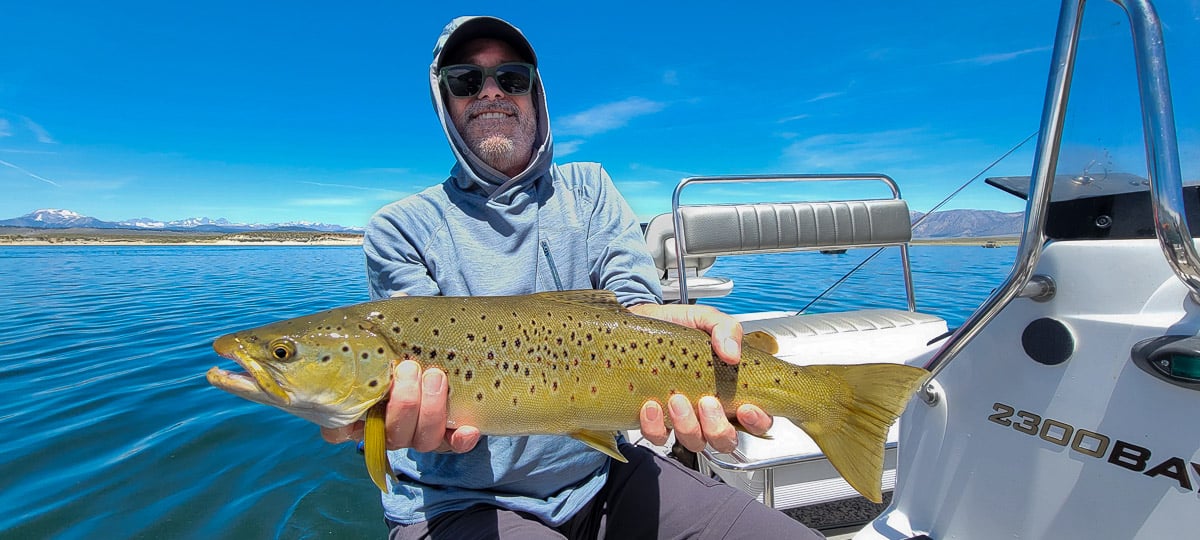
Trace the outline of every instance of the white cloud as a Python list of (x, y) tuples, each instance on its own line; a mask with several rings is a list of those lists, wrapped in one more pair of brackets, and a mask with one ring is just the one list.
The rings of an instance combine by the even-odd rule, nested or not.
[(554, 153), (556, 158), (570, 155), (576, 152), (583, 145), (583, 141), (577, 140), (572, 140), (568, 141), (556, 141), (554, 144)]
[(632, 119), (661, 111), (666, 105), (662, 103), (639, 97), (631, 97), (621, 101), (599, 105), (585, 111), (564, 117), (556, 124), (555, 131), (560, 134), (569, 135), (588, 136), (609, 131), (623, 127), (629, 123)]
[(921, 145), (914, 140), (929, 138), (922, 130), (913, 128), (870, 133), (836, 133), (816, 135), (790, 144), (784, 150), (784, 162), (797, 165), (800, 170), (811, 171), (834, 171), (861, 170), (881, 164), (908, 162), (915, 158), (912, 149)]
[(16, 165), (0, 159), (0, 166), (8, 167), (22, 173), (27, 176), (54, 186), (57, 187), (61, 187), (61, 185), (53, 181), (26, 170)]
[(812, 103), (836, 97), (840, 96), (845, 94), (845, 92), (825, 92), (807, 100), (806, 99), (806, 103)]
[(44, 128), (27, 117), (22, 116), (21, 119), (26, 126), (35, 136), (38, 142), (49, 144), (55, 144), (57, 143)]
[(1016, 51), (1000, 53), (982, 55), (970, 58), (951, 61), (950, 64), (970, 64), (983, 66), (1012, 60), (1021, 56), (1029, 54), (1050, 51), (1051, 49), (1048, 45), (1042, 47), (1030, 48)]
[(777, 121), (779, 123), (785, 123), (808, 118), (812, 115), (809, 114), (799, 114), (783, 118)]

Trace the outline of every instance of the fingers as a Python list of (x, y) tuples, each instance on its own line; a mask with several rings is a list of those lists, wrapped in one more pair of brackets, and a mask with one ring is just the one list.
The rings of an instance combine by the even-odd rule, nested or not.
[(719, 452), (726, 453), (731, 452), (737, 447), (737, 432), (728, 419), (719, 400), (711, 396), (703, 396), (698, 403), (698, 416), (704, 437), (708, 444)]
[[(708, 444), (718, 452), (726, 453), (731, 452), (737, 447), (737, 431), (729, 421), (719, 400), (711, 396), (704, 396), (699, 400), (695, 409), (685, 395), (675, 394), (668, 399), (668, 408), (677, 441), (689, 450), (700, 453)], [(762, 427), (762, 420), (752, 417), (755, 411), (762, 412), (756, 407), (750, 406), (753, 410), (747, 410), (747, 417), (754, 421), (756, 430)], [(647, 435), (648, 440), (660, 445), (667, 440), (664, 433), (659, 442)], [(769, 429), (770, 416), (763, 414), (767, 421)], [(654, 431), (655, 437), (660, 435)]]
[(421, 403), (411, 447), (419, 452), (426, 452), (438, 449), (444, 442), (446, 435), (447, 407), (447, 383), (445, 375), (440, 369), (432, 368), (421, 374)]
[(675, 432), (676, 440), (686, 448), (694, 452), (701, 452), (706, 445), (699, 421), (689, 400), (683, 394), (674, 394), (668, 400), (668, 410)]
[(441, 448), (444, 451), (450, 451), (458, 453), (464, 453), (473, 449), (480, 439), (481, 435), (478, 429), (472, 426), (464, 426), (448, 432), (446, 438), (446, 447)]
[(644, 438), (653, 444), (659, 446), (663, 446), (668, 442), (669, 431), (665, 425), (663, 413), (661, 406), (658, 402), (652, 400), (645, 403), (640, 413), (640, 429)]
[(738, 421), (747, 431), (755, 435), (762, 436), (772, 427), (773, 421), (773, 417), (767, 414), (757, 406), (749, 404), (744, 404), (737, 410), (736, 414)]
[(420, 365), (413, 361), (403, 361), (394, 368), (392, 385), (385, 415), (388, 450), (412, 447), (422, 402), (420, 387)]
[(710, 334), (713, 348), (719, 358), (729, 364), (737, 364), (740, 360), (743, 332), (740, 322), (728, 315), (710, 306), (670, 304), (666, 305), (650, 304), (640, 304), (629, 308), (633, 313), (675, 323), (704, 331)]

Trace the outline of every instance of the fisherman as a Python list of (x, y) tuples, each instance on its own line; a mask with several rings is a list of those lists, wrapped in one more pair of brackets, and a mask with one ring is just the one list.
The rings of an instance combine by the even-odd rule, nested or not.
[[(739, 361), (741, 328), (733, 318), (704, 306), (662, 305), (659, 283), (636, 217), (599, 163), (554, 164), (546, 99), (532, 46), (516, 27), (492, 17), (459, 17), (446, 26), (436, 44), (429, 73), (433, 104), (457, 160), (447, 181), (380, 209), (370, 221), (363, 242), (372, 299), (401, 295), (514, 295), (554, 290), (609, 289), (633, 312), (710, 332), (715, 352), (727, 363)], [(474, 426), (446, 427), (448, 387), (445, 373), (407, 360), (396, 367), (386, 413), (389, 458), (398, 476), (382, 499), (391, 538), (679, 538), (821, 538), (819, 534), (729, 486), (700, 475), (645, 448), (621, 445), (629, 464), (620, 463), (574, 439), (562, 436), (482, 437)], [(641, 412), (641, 429), (647, 440), (661, 445), (668, 441), (664, 405), (679, 442), (694, 453), (708, 444), (723, 452), (736, 447), (736, 431), (714, 397), (673, 395), (667, 403), (647, 402)], [(747, 404), (735, 412), (739, 423), (752, 433), (766, 433), (772, 418), (758, 408)], [(362, 438), (362, 423), (345, 428), (321, 430), (326, 440), (335, 443)]]

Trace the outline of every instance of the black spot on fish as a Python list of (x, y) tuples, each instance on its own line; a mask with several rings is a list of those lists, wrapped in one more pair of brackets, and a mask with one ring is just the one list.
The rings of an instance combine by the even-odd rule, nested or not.
[(494, 388), (498, 389), (501, 387), (502, 383), (500, 379), (496, 379), (494, 382)]
[(437, 352), (436, 350), (431, 350), (429, 354), (430, 359), (434, 359), (436, 358), (438, 353)]
[(350, 352), (350, 348), (347, 346), (343, 346), (341, 351), (345, 353)]
[(413, 320), (414, 323), (419, 323), (419, 319), (418, 317), (414, 317)]
[(507, 369), (508, 371), (509, 366), (508, 362), (504, 362), (502, 365), (502, 369), (506, 371)]
[(514, 373), (516, 373), (520, 371), (520, 367), (518, 363), (514, 363), (513, 365), (513, 369)]
[(644, 357), (639, 357), (638, 360), (639, 365), (643, 365), (645, 364), (645, 360)]
[(377, 380), (371, 380), (370, 382), (369, 380), (368, 386), (373, 388), (379, 385)]
[(657, 376), (659, 372), (658, 368), (657, 367), (653, 367), (651, 373), (653, 375)]
[(662, 344), (664, 341), (662, 337), (658, 337), (657, 339), (657, 343), (660, 344)]
[(524, 371), (524, 375), (528, 377), (530, 374), (530, 370), (527, 366)]
[(385, 349), (383, 347), (379, 347), (377, 350), (377, 353), (381, 355), (382, 355), (385, 353)]
[(481, 314), (481, 320), (486, 320), (487, 316), (486, 314)]
[(365, 360), (370, 358), (370, 354), (368, 352), (364, 352), (360, 354), (361, 358)]
[(514, 345), (515, 347), (519, 347), (521, 346), (521, 342), (520, 338), (518, 338), (514, 340)]
[(497, 331), (503, 331), (504, 327), (502, 324), (498, 324), (500, 325), (497, 325)]
[(688, 351), (686, 347), (682, 348), (681, 349), (681, 353), (686, 356), (688, 353)]
[(531, 385), (530, 388), (530, 395), (535, 394), (536, 387), (534, 386), (536, 385)]
[(400, 333), (400, 327), (396, 325), (395, 324), (392, 328), (393, 333), (397, 333), (396, 334)]
[(593, 340), (593, 336), (590, 332), (586, 334), (586, 340), (590, 342), (591, 341)]
[(518, 405), (518, 400), (515, 396), (514, 398), (513, 396), (512, 403), (514, 406)]
[(431, 330), (433, 331), (432, 332), (433, 336), (437, 337), (440, 333), (439, 329), (435, 328)]
[(553, 381), (552, 384), (552, 391), (558, 392), (558, 381)]
[(321, 358), (321, 362), (328, 362), (331, 360), (331, 356), (329, 355), (325, 355)]
[(487, 360), (490, 360), (488, 361), (494, 360), (494, 352), (492, 351), (488, 351), (487, 356)]
[(675, 369), (676, 367), (676, 361), (673, 359), (672, 358), (669, 362), (669, 364), (670, 368)]
[(419, 355), (422, 353), (422, 349), (420, 346), (414, 345), (412, 348), (412, 350), (415, 355)]
[(482, 402), (484, 398), (483, 394), (481, 393), (477, 393), (476, 398), (476, 400)]
[(628, 386), (628, 391), (632, 394), (635, 390), (634, 384), (631, 381)]
[(781, 379), (779, 378), (775, 378), (774, 380), (775, 384), (779, 385), (781, 383)]
[(464, 377), (465, 381), (470, 381), (473, 377), (473, 371), (468, 369), (465, 373)]
[(456, 353), (452, 351), (451, 351), (447, 353), (447, 360), (454, 360), (456, 357)]
[(451, 324), (455, 324), (456, 322), (456, 318), (452, 317), (449, 320), (449, 321)]
[(473, 341), (476, 339), (475, 338), (474, 334), (472, 334), (468, 333), (467, 335), (466, 333), (466, 339), (469, 341)]
[(700, 371), (696, 371), (695, 374), (695, 378), (697, 379), (701, 379), (702, 377), (702, 375)]
[(598, 387), (594, 385), (593, 384), (590, 388), (590, 390), (593, 395), (597, 394), (598, 390)]

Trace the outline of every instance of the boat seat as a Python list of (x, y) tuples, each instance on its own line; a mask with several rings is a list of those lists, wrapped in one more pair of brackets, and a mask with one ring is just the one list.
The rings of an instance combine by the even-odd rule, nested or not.
[(928, 349), (928, 342), (947, 332), (945, 319), (930, 314), (885, 308), (828, 313), (775, 316), (763, 313), (739, 317), (745, 332), (764, 331), (774, 336), (779, 343), (780, 351), (777, 356), (785, 360), (795, 359), (799, 363), (809, 363), (818, 358), (820, 363), (911, 362), (919, 353)]
[[(680, 297), (674, 230), (671, 213), (666, 213), (654, 217), (649, 223), (645, 232), (646, 242), (654, 262), (663, 292), (663, 299), (667, 302), (677, 302)], [(687, 274), (689, 298), (709, 298), (726, 296), (731, 292), (734, 284), (732, 280), (726, 278), (703, 276), (712, 267), (716, 260), (716, 256), (685, 257), (685, 270)]]

